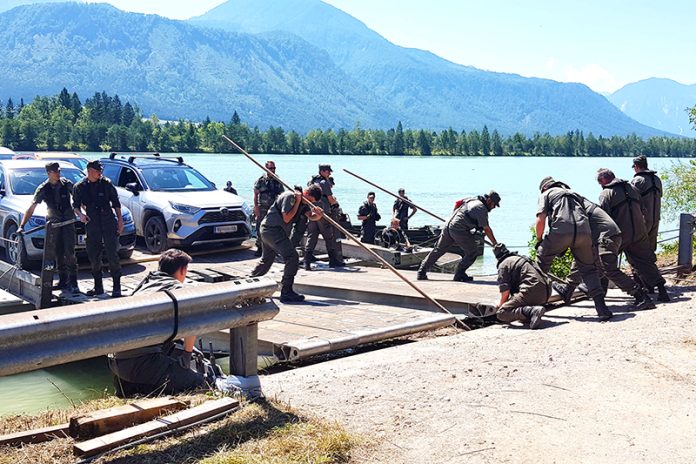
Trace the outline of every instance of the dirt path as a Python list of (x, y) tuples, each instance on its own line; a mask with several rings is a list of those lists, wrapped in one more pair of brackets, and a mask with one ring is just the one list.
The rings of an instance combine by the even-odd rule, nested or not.
[(628, 300), (612, 290), (609, 304), (618, 316), (608, 323), (595, 322), (589, 301), (551, 313), (542, 330), (533, 331), (499, 326), (387, 348), (263, 377), (265, 393), (320, 417), (334, 420), (374, 441), (374, 446), (355, 458), (355, 462), (414, 463), (493, 463), (508, 462), (563, 463), (691, 463), (696, 461), (696, 303), (696, 288), (682, 288), (672, 303), (658, 305), (658, 309), (639, 313), (621, 312)]

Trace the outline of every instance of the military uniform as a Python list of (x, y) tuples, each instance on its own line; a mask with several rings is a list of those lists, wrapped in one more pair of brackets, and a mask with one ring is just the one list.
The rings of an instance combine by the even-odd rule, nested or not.
[(453, 280), (458, 281), (468, 281), (473, 280), (465, 272), (472, 265), (480, 254), (475, 234), (482, 234), (484, 228), (488, 227), (488, 210), (483, 197), (466, 198), (462, 204), (453, 214), (443, 228), (439, 239), (435, 247), (421, 264), (418, 271), (419, 279), (424, 279), (425, 275), (440, 257), (445, 254), (449, 247), (456, 244), (463, 250), (461, 260), (457, 267)]
[[(322, 217), (319, 221), (311, 221), (307, 227), (307, 240), (304, 253), (305, 268), (308, 269), (310, 264), (314, 259), (314, 252), (320, 233), (324, 239), (329, 259), (329, 264), (331, 267), (342, 264), (342, 257), (337, 249), (336, 238), (334, 229), (332, 225)], [(316, 174), (307, 185), (315, 184), (319, 185), (322, 191), (322, 199), (315, 204), (323, 209), (324, 213), (331, 215), (332, 219), (337, 220), (334, 213), (337, 208), (330, 205), (328, 197), (333, 195), (332, 188), (333, 183), (329, 179)]]
[[(526, 322), (540, 318), (544, 311), (543, 307), (547, 302), (551, 294), (551, 285), (537, 264), (526, 257), (507, 252), (504, 246), (496, 245), (494, 252), (498, 258), (498, 286), (501, 293), (510, 291), (510, 298), (501, 305), (496, 314), (497, 319), (503, 322), (521, 321)], [(538, 326), (537, 320), (532, 328)], [(500, 253), (501, 248), (505, 251)]]
[[(277, 255), (281, 256), (285, 262), (283, 273), (281, 295), (281, 302), (287, 298), (283, 295), (293, 295), (292, 286), (299, 267), (299, 257), (291, 238), (293, 230), (297, 225), (302, 223), (301, 219), (309, 209), (306, 205), (300, 205), (295, 215), (289, 223), (284, 223), (283, 214), (291, 211), (297, 200), (294, 192), (286, 191), (281, 194), (272, 205), (261, 224), (261, 237), (264, 243), (263, 252), (261, 259), (252, 272), (251, 276), (261, 276), (266, 274), (270, 269)], [(301, 301), (289, 298), (288, 301)]]
[[(409, 208), (411, 208), (411, 203), (407, 201), (402, 200), (401, 198), (397, 198), (393, 206), (394, 217), (400, 220), (400, 226), (403, 231), (408, 231), (409, 212)], [(404, 196), (402, 197), (406, 200), (408, 200), (408, 197)]]
[(89, 220), (86, 224), (86, 245), (87, 253), (91, 266), (91, 270), (95, 280), (94, 294), (103, 293), (102, 274), (102, 251), (106, 254), (114, 286), (114, 293), (120, 294), (120, 287), (121, 267), (118, 252), (118, 238), (117, 219), (113, 210), (122, 208), (116, 190), (108, 178), (102, 177), (97, 182), (91, 182), (86, 177), (76, 184), (74, 188), (73, 203), (74, 208), (78, 209), (84, 205)]
[(641, 196), (641, 204), (643, 209), (648, 238), (649, 242), (654, 252), (657, 247), (657, 241), (661, 212), (661, 200), (663, 192), (662, 183), (656, 172), (649, 170), (645, 170), (635, 174), (630, 183), (637, 189)]
[[(33, 204), (46, 203), (48, 212), (47, 217), (47, 223), (63, 222), (75, 219), (75, 215), (71, 203), (71, 196), (74, 187), (71, 181), (61, 177), (58, 183), (52, 184), (47, 180), (38, 187), (33, 198)], [(76, 237), (75, 224), (68, 224), (55, 229), (58, 236), (56, 242), (56, 256), (60, 288), (71, 287), (77, 289), (77, 262), (75, 253)]]
[(254, 190), (258, 197), (258, 202), (259, 214), (256, 218), (257, 242), (257, 251), (262, 254), (263, 241), (260, 237), (260, 229), (261, 223), (265, 217), (273, 203), (284, 190), (283, 185), (276, 179), (267, 175), (259, 177), (254, 185)]
[(362, 221), (362, 227), (361, 242), (371, 244), (375, 244), (376, 222), (382, 219), (378, 212), (377, 206), (374, 202), (371, 204), (367, 201), (365, 201), (358, 210), (358, 216), (369, 216), (368, 218)]
[[(205, 376), (187, 366), (186, 358), (177, 356), (172, 343), (168, 343), (114, 353), (108, 356), (109, 366), (116, 377), (114, 381), (119, 396), (146, 395), (156, 392), (163, 394), (175, 394), (197, 389), (205, 386)], [(166, 273), (159, 271), (149, 273), (133, 294), (144, 294), (167, 290), (175, 290), (183, 287), (179, 281)]]
[(599, 197), (599, 206), (611, 216), (621, 230), (621, 245), (619, 251), (625, 253), (628, 261), (648, 286), (652, 287), (657, 286), (661, 288), (661, 299), (665, 298), (666, 292), (663, 296), (665, 280), (661, 275), (656, 265), (656, 257), (648, 238), (641, 202), (641, 195), (635, 187), (625, 180), (617, 178), (605, 185)]

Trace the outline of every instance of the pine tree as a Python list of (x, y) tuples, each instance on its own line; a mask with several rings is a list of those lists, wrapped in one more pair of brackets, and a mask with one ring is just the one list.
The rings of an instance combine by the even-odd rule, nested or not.
[(15, 115), (15, 110), (12, 98), (9, 98), (5, 109), (5, 117), (8, 119), (13, 119)]
[(400, 155), (404, 155), (404, 140), (403, 127), (401, 121), (398, 121), (394, 136), (394, 142), (391, 151), (392, 154)]
[(486, 156), (490, 155), (491, 150), (490, 139), (489, 131), (486, 125), (484, 125), (481, 135), (481, 147), (482, 153), (485, 157)]

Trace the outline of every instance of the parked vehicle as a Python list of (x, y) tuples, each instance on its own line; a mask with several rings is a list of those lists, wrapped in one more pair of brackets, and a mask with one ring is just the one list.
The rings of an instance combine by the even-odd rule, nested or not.
[(122, 156), (114, 154), (100, 160), (104, 167), (103, 174), (111, 180), (117, 188), (121, 203), (132, 210), (137, 235), (143, 237), (148, 251), (158, 254), (171, 246), (188, 246), (212, 243), (240, 243), (249, 238), (251, 231), (250, 219), (252, 210), (242, 198), (216, 188), (215, 184), (194, 168), (184, 163), (183, 157), (163, 157), (158, 155)]
[(28, 154), (18, 154), (12, 159), (29, 159), (44, 160), (45, 162), (52, 161), (63, 161), (71, 163), (83, 171), (86, 171), (88, 160), (78, 154), (66, 152), (36, 152)]
[(16, 152), (8, 148), (4, 147), (0, 147), (0, 160), (8, 160), (13, 159), (13, 157), (17, 156)]
[[(2, 228), (2, 237), (8, 240), (0, 240), (0, 246), (4, 248), (7, 261), (13, 264), (19, 263), (21, 267), (28, 267), (31, 260), (40, 260), (43, 255), (45, 233), (43, 229), (24, 236), (24, 246), (21, 250), (16, 244), (9, 241), (17, 241), (16, 232), (23, 216), (33, 200), (33, 196), (37, 188), (46, 178), (45, 162), (36, 160), (2, 160), (0, 164), (0, 224)], [(124, 230), (119, 240), (119, 257), (129, 258), (134, 250), (136, 238), (132, 215), (125, 206), (122, 210), (124, 222)], [(45, 202), (36, 207), (34, 213), (25, 226), (26, 231), (46, 224), (46, 211)], [(75, 183), (84, 178), (84, 173), (71, 163), (60, 161), (61, 175)], [(77, 231), (76, 250), (79, 254), (85, 252), (85, 228), (83, 223), (77, 221), (76, 226)]]

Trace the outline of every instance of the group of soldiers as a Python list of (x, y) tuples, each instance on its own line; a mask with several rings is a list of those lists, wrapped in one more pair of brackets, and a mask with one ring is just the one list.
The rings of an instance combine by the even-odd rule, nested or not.
[(32, 216), (37, 205), (43, 202), (47, 204), (47, 228), (54, 224), (60, 224), (56, 246), (56, 257), (59, 280), (58, 286), (61, 291), (76, 293), (80, 292), (77, 279), (77, 261), (75, 253), (76, 239), (75, 216), (86, 225), (86, 249), (94, 281), (94, 287), (85, 294), (92, 296), (104, 295), (102, 271), (102, 255), (106, 255), (113, 283), (111, 297), (122, 297), (121, 284), (121, 268), (118, 253), (119, 236), (123, 231), (124, 225), (118, 193), (109, 180), (102, 176), (103, 165), (97, 160), (87, 163), (87, 176), (75, 184), (60, 175), (60, 164), (56, 162), (46, 163), (47, 180), (38, 186), (31, 204), (23, 216), (17, 232), (21, 239), (26, 224)]

